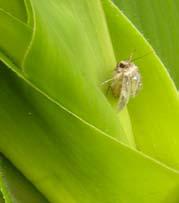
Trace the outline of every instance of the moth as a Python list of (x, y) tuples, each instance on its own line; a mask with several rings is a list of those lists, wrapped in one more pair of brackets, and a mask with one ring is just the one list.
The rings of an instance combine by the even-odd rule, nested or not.
[(120, 61), (116, 66), (114, 70), (113, 77), (110, 79), (102, 83), (104, 84), (109, 82), (108, 90), (112, 90), (111, 91), (114, 97), (119, 99), (118, 104), (118, 108), (120, 112), (124, 107), (125, 107), (128, 102), (130, 98), (135, 97), (141, 88), (142, 84), (141, 77), (141, 75), (137, 66), (133, 63), (132, 56), (132, 54), (129, 59)]

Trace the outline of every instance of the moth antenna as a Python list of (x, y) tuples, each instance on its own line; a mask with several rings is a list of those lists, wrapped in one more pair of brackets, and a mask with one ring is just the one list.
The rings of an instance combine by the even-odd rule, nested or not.
[(135, 58), (132, 60), (131, 59), (132, 62), (140, 59), (146, 56), (148, 56), (148, 55), (153, 53), (153, 51), (151, 51), (139, 57)]
[(128, 60), (130, 62), (131, 62), (134, 54), (132, 52)]
[(110, 79), (109, 79), (101, 83), (101, 85), (103, 85), (112, 81), (114, 79), (112, 78)]
[(133, 58), (134, 54), (136, 51), (136, 49), (134, 49), (129, 58), (128, 61), (130, 62), (134, 61), (131, 59)]

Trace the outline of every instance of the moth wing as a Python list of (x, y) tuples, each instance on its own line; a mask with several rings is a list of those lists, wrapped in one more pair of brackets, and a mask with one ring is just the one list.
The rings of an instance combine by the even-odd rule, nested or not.
[(125, 74), (124, 75), (122, 82), (122, 86), (120, 96), (119, 102), (118, 107), (119, 105), (119, 110), (123, 109), (124, 107), (128, 102), (130, 98), (130, 97), (134, 97), (138, 93), (141, 88), (141, 78), (140, 74), (137, 69), (136, 70)]
[(121, 90), (119, 100), (118, 106), (119, 110), (122, 110), (128, 102), (131, 95), (131, 86), (132, 88), (131, 80), (130, 76), (127, 74), (125, 75), (124, 76), (122, 82)]
[(136, 96), (136, 95), (139, 91), (140, 90), (142, 85), (141, 82), (141, 76), (139, 72), (137, 70), (131, 77), (131, 95), (132, 97)]

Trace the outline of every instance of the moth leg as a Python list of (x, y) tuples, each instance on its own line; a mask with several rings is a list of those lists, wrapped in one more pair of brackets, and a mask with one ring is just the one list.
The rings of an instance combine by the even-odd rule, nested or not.
[[(102, 83), (101, 85), (104, 85), (109, 83), (113, 81), (113, 78), (111, 78), (107, 80)], [(106, 92), (106, 94), (107, 96), (111, 88), (111, 85), (108, 85)]]
[(112, 81), (114, 79), (112, 78), (109, 79), (101, 83), (101, 85), (104, 85)]
[(128, 60), (130, 62), (134, 61), (133, 60), (134, 52), (135, 54), (136, 50), (135, 48), (131, 53)]

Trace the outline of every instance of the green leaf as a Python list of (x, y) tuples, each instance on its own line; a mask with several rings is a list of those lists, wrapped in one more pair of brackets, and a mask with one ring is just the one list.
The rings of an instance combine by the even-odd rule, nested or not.
[(178, 12), (179, 6), (179, 1), (176, 0), (172, 1), (168, 0), (164, 1), (160, 0), (149, 0), (151, 1), (145, 0), (113, 0), (119, 7), (129, 18), (134, 24), (143, 34), (146, 38), (149, 41), (160, 57), (162, 61), (166, 66), (175, 82), (176, 86), (179, 87), (179, 63), (178, 59), (179, 45), (178, 41), (179, 31), (178, 20), (179, 22), (179, 16)]
[(3, 192), (4, 200), (3, 197), (1, 197), (0, 202), (13, 203), (39, 203), (47, 203), (47, 199), (46, 201), (43, 196), (35, 189), (34, 188), (24, 176), (22, 176), (16, 168), (14, 168), (10, 162), (2, 156), (1, 155), (0, 166), (0, 183), (2, 194)]
[[(24, 81), (17, 81), (16, 76), (5, 67), (1, 69), (0, 79), (1, 93), (1, 110), (0, 115), (1, 119), (1, 128), (0, 147), (2, 151), (44, 195), (51, 202), (83, 202), (88, 203), (92, 202), (96, 203), (103, 202), (119, 202), (124, 201), (129, 202), (160, 202), (165, 201), (169, 198), (170, 202), (174, 203), (178, 201), (178, 194), (177, 190), (179, 182), (177, 173), (141, 154), (121, 144), (92, 126), (88, 125), (67, 112), (63, 110), (28, 85), (26, 91), (29, 97), (27, 101), (18, 85), (24, 83)], [(33, 98), (33, 103), (29, 103), (29, 98)], [(7, 125), (12, 127), (7, 130)]]
[[(26, 49), (17, 48), (21, 50), (22, 60), (11, 61), (10, 57), (14, 52), (11, 47), (7, 50), (8, 54), (1, 53), (1, 59), (6, 65), (1, 67), (0, 82), (0, 132), (0, 148), (2, 152), (34, 185), (50, 202), (87, 203), (116, 203), (121, 202), (132, 203), (136, 202), (155, 203), (161, 202), (170, 203), (177, 203), (178, 199), (179, 175), (176, 171), (130, 148), (121, 142), (130, 143), (128, 134), (130, 130), (125, 127), (131, 124), (126, 112), (124, 112), (123, 119), (127, 118), (127, 122), (119, 122), (119, 116), (116, 110), (110, 104), (102, 91), (101, 83), (108, 77), (114, 68), (116, 63), (110, 38), (111, 28), (106, 22), (107, 12), (113, 12), (113, 8), (109, 1), (104, 1), (105, 15), (101, 2), (95, 0), (89, 1), (43, 0), (36, 1), (32, 0), (34, 19), (33, 36)], [(140, 41), (142, 51), (148, 50), (148, 46), (143, 39), (120, 13), (116, 13), (122, 18), (113, 21), (119, 23), (135, 35), (131, 37), (131, 42)], [(26, 25), (14, 27), (14, 31), (21, 35), (26, 35)], [(167, 87), (175, 96), (175, 92), (164, 72), (160, 71), (157, 75), (163, 75), (169, 83)], [(162, 67), (153, 55), (154, 67)], [(129, 47), (124, 47), (122, 53), (128, 53)], [(26, 45), (27, 40), (22, 40)], [(22, 33), (18, 31), (22, 28)], [(10, 41), (14, 39), (10, 37)]]
[(2, 10), (0, 10), (0, 20), (1, 32), (0, 43), (1, 53), (2, 53), (9, 57), (13, 63), (20, 65), (24, 57), (26, 50), (27, 50), (32, 33), (32, 29), (28, 26), (14, 17), (10, 15)]
[(1, 192), (0, 193), (0, 203), (5, 203), (5, 201)]
[(143, 86), (142, 90), (138, 96), (129, 103), (129, 112), (131, 119), (134, 134), (136, 142), (137, 148), (147, 154), (158, 159), (167, 164), (175, 168), (179, 169), (179, 139), (178, 135), (179, 129), (178, 121), (179, 115), (179, 110), (178, 93), (164, 66), (156, 56), (149, 44), (145, 40), (122, 14), (118, 12), (117, 8), (114, 6), (109, 7), (107, 3), (104, 6), (113, 45), (117, 59), (120, 60), (125, 58), (130, 55), (132, 48), (137, 47), (135, 57), (141, 56), (147, 53), (151, 54), (135, 62), (138, 66), (142, 74)]
[(0, 0), (0, 6), (1, 10), (4, 10), (6, 12), (10, 15), (17, 18), (23, 22), (26, 23), (27, 21), (27, 15), (26, 8), (24, 2), (25, 1), (19, 0), (7, 0), (9, 1)]
[[(119, 119), (100, 90), (100, 79), (104, 78), (102, 71), (103, 72), (111, 67), (111, 64), (115, 65), (115, 61), (109, 37), (103, 16), (102, 10), (99, 2), (82, 3), (79, 8), (80, 1), (71, 3), (73, 10), (68, 10), (68, 2), (64, 1), (59, 2), (55, 1), (49, 4), (49, 1), (45, 1), (42, 6), (40, 1), (34, 1), (34, 9), (36, 13), (36, 31), (33, 36), (32, 45), (30, 51), (25, 59), (23, 70), (26, 78), (42, 90), (59, 105), (81, 118), (85, 121), (104, 131), (112, 136), (117, 137), (126, 143), (128, 142), (121, 127)], [(55, 56), (57, 60), (50, 60)], [(63, 17), (63, 22), (58, 19)], [(79, 62), (76, 61), (79, 57)], [(61, 9), (67, 7), (67, 9)]]

